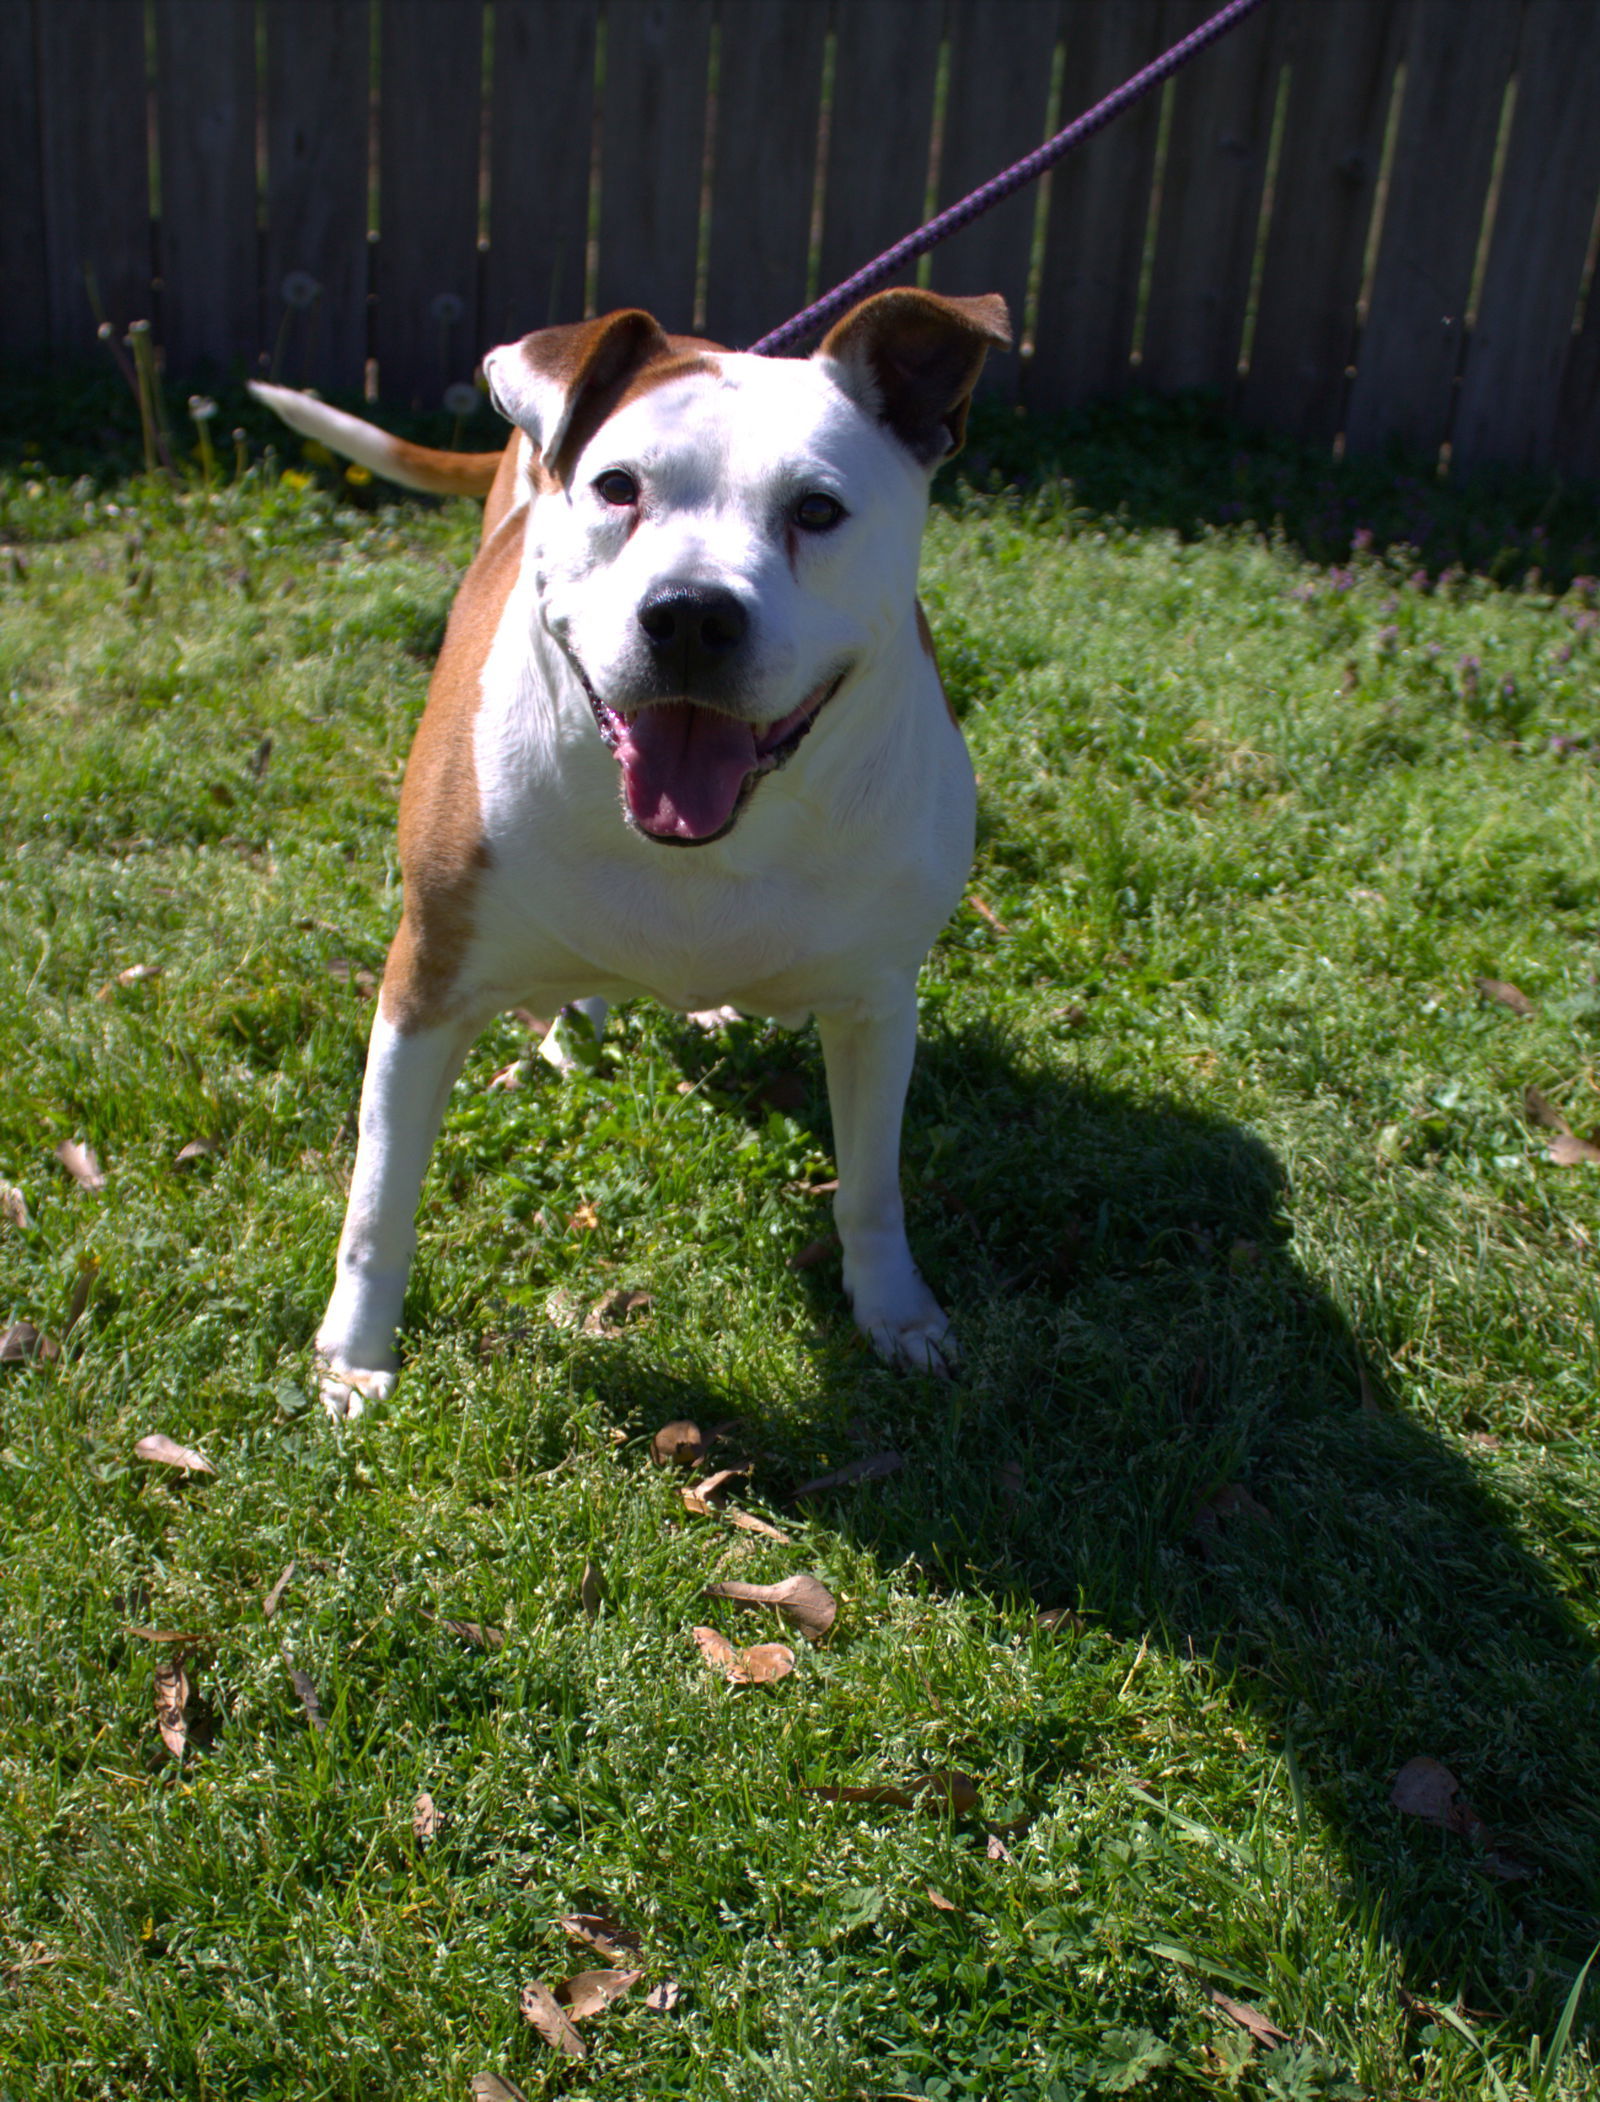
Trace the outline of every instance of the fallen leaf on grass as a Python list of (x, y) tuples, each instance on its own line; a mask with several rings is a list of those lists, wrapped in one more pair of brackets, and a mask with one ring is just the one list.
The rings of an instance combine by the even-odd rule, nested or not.
[(492, 2072), (476, 2074), (469, 2083), (474, 2102), (530, 2102), (525, 2093), (516, 2083)]
[(500, 1628), (474, 1621), (440, 1618), (436, 1624), (447, 1632), (474, 1646), (492, 1651), (500, 1649), (504, 1642), (504, 1633)]
[(568, 1222), (568, 1230), (576, 1232), (587, 1232), (596, 1230), (599, 1225), (599, 1215), (596, 1207), (592, 1202), (586, 1201), (578, 1206), (570, 1216)]
[(1567, 1121), (1542, 1092), (1529, 1085), (1524, 1091), (1524, 1110), (1529, 1121), (1535, 1125), (1563, 1133), (1571, 1131)]
[(182, 1445), (162, 1434), (151, 1434), (139, 1439), (134, 1446), (135, 1456), (147, 1462), (179, 1468), (188, 1473), (200, 1473), (214, 1476), (218, 1470), (196, 1449)]
[(317, 1734), (325, 1732), (326, 1722), (317, 1691), (309, 1675), (293, 1666), (286, 1657), (285, 1662), (295, 1691), (305, 1712), (309, 1727)]
[(1053, 1632), (1059, 1629), (1066, 1629), (1076, 1633), (1084, 1632), (1085, 1623), (1081, 1614), (1066, 1606), (1040, 1610), (1035, 1617), (1035, 1623), (1041, 1632)]
[(276, 1614), (284, 1593), (295, 1571), (296, 1564), (292, 1559), (264, 1597), (262, 1608), (264, 1618), (269, 1620)]
[(571, 2020), (544, 1985), (535, 1981), (524, 1985), (519, 1996), (519, 2003), (523, 2016), (550, 2045), (578, 2061), (586, 2057), (586, 2048)]
[(794, 1272), (804, 1272), (824, 1262), (838, 1250), (840, 1245), (836, 1236), (829, 1234), (810, 1241), (787, 1259), (787, 1267)]
[(1272, 1523), (1270, 1512), (1240, 1484), (1226, 1484), (1212, 1491), (1197, 1503), (1191, 1517), (1189, 1532), (1207, 1558), (1220, 1551), (1224, 1527), (1236, 1519), (1247, 1518), (1265, 1524)]
[(625, 1289), (614, 1290), (592, 1308), (583, 1322), (584, 1333), (591, 1334), (618, 1334), (631, 1316), (643, 1312), (655, 1303), (653, 1294), (643, 1289)]
[(154, 1673), (154, 1702), (157, 1724), (163, 1743), (174, 1758), (181, 1759), (187, 1740), (186, 1709), (190, 1692), (189, 1682), (180, 1658), (157, 1663)]
[(124, 1624), (123, 1632), (134, 1638), (144, 1640), (153, 1644), (168, 1644), (175, 1643), (190, 1647), (216, 1640), (215, 1635), (210, 1631), (183, 1630), (131, 1625)]
[(174, 1167), (178, 1169), (191, 1168), (198, 1161), (214, 1156), (220, 1150), (216, 1141), (204, 1138), (196, 1138), (185, 1143), (174, 1158)]
[(968, 897), (965, 902), (975, 912), (999, 935), (1006, 937), (1010, 931), (990, 906), (981, 898), (975, 894)]
[(641, 1970), (608, 1968), (583, 1971), (555, 1987), (555, 1998), (574, 2022), (590, 2018), (632, 1989), (643, 1977)]
[(686, 1494), (692, 1494), (707, 1504), (714, 1503), (732, 1481), (749, 1475), (752, 1469), (746, 1464), (718, 1470), (690, 1487)]
[(937, 1910), (948, 1913), (956, 1913), (960, 1911), (959, 1907), (932, 1886), (927, 1886), (927, 1896), (933, 1907)]
[(704, 1456), (707, 1441), (699, 1426), (688, 1419), (675, 1419), (662, 1426), (652, 1438), (650, 1452), (652, 1463), (658, 1467), (696, 1465)]
[(598, 1566), (590, 1559), (586, 1559), (580, 1580), (579, 1595), (581, 1607), (587, 1617), (591, 1620), (597, 1617), (605, 1598), (604, 1582)]
[(61, 1354), (60, 1346), (54, 1337), (27, 1321), (20, 1321), (8, 1328), (0, 1339), (0, 1363), (17, 1363), (37, 1360), (47, 1362), (58, 1360)]
[(784, 1545), (793, 1545), (792, 1537), (765, 1521), (731, 1504), (712, 1503), (693, 1486), (680, 1489), (680, 1495), (686, 1509), (696, 1516), (718, 1517), (734, 1527), (767, 1538)]
[(709, 1666), (722, 1671), (732, 1684), (768, 1683), (787, 1675), (795, 1669), (794, 1653), (783, 1644), (761, 1644), (741, 1652), (715, 1629), (698, 1625), (691, 1632)]
[(978, 1784), (971, 1776), (955, 1769), (939, 1769), (907, 1787), (886, 1785), (864, 1786), (820, 1786), (806, 1788), (806, 1793), (825, 1801), (856, 1802), (904, 1808), (922, 1807), (934, 1815), (947, 1808), (957, 1815), (964, 1815), (976, 1808), (979, 1800)]
[(55, 1157), (81, 1187), (89, 1192), (98, 1192), (105, 1187), (105, 1175), (92, 1148), (76, 1141), (64, 1140), (55, 1147)]
[(1248, 2031), (1257, 2042), (1270, 2047), (1287, 2042), (1287, 2035), (1250, 2004), (1237, 2001), (1218, 1991), (1211, 1989), (1210, 1996), (1213, 2003), (1232, 2020)]
[(626, 1928), (608, 1915), (582, 1913), (562, 1916), (556, 1923), (568, 1938), (594, 1949), (599, 1954), (615, 1961), (637, 1955), (642, 1947), (641, 1937), (634, 1931)]
[(417, 1797), (414, 1805), (412, 1825), (414, 1835), (419, 1843), (426, 1845), (437, 1836), (442, 1820), (441, 1816), (430, 1793), (424, 1792)]
[(813, 1640), (820, 1640), (833, 1625), (837, 1612), (837, 1603), (830, 1591), (815, 1577), (800, 1573), (773, 1585), (731, 1581), (715, 1583), (706, 1587), (706, 1595), (751, 1604), (776, 1606), (788, 1620)]
[(489, 1091), (515, 1091), (521, 1088), (530, 1070), (530, 1062), (525, 1059), (517, 1059), (496, 1072), (487, 1084)]
[(342, 957), (329, 960), (326, 966), (327, 974), (337, 982), (351, 985), (360, 999), (370, 1000), (378, 988), (378, 979), (370, 969), (359, 966), (351, 959)]
[(1548, 1147), (1548, 1157), (1553, 1164), (1566, 1167), (1600, 1163), (1600, 1146), (1570, 1133), (1561, 1133), (1551, 1140)]
[(991, 1833), (988, 1837), (986, 1847), (987, 1858), (991, 1861), (1011, 1863), (1013, 1858), (1002, 1837), (997, 1833)]
[(644, 2002), (646, 2008), (655, 2013), (669, 2013), (675, 2010), (680, 2003), (682, 1992), (679, 1982), (673, 1979), (666, 1979), (651, 1989)]
[(1409, 1761), (1398, 1771), (1391, 1789), (1390, 1803), (1400, 1811), (1439, 1825), (1463, 1837), (1470, 1837), (1482, 1829), (1480, 1818), (1461, 1794), (1458, 1780), (1441, 1762), (1422, 1755)]
[(100, 1266), (99, 1259), (90, 1257), (80, 1262), (63, 1327), (63, 1336), (69, 1335), (87, 1307)]
[(31, 1230), (33, 1222), (23, 1192), (16, 1186), (0, 1180), (0, 1213), (21, 1231)]
[(1486, 977), (1475, 977), (1472, 982), (1479, 993), (1485, 998), (1508, 1009), (1524, 1019), (1537, 1014), (1536, 1005), (1514, 983)]
[(853, 1462), (832, 1472), (808, 1481), (792, 1492), (790, 1500), (795, 1501), (824, 1490), (884, 1478), (897, 1472), (906, 1465), (903, 1456), (895, 1451), (890, 1450)]

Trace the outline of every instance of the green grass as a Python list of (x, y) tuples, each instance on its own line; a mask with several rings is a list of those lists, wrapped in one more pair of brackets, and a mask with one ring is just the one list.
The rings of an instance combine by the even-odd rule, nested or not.
[[(19, 392), (0, 488), (0, 731), (0, 1176), (24, 1193), (31, 1225), (0, 1218), (0, 1314), (62, 1333), (85, 1264), (99, 1267), (59, 1364), (0, 1366), (0, 2095), (458, 2097), (487, 2068), (538, 2094), (658, 2097), (1574, 2097), (1594, 2093), (1592, 1993), (1572, 1989), (1600, 1934), (1600, 1469), (1595, 1456), (1600, 1170), (1554, 1167), (1523, 1103), (1535, 1087), (1584, 1134), (1600, 1121), (1600, 640), (1581, 503), (1526, 483), (1427, 491), (1389, 467), (1329, 468), (1184, 409), (1107, 414), (1039, 434), (990, 418), (932, 522), (924, 592), (983, 783), (979, 867), (927, 970), (904, 1167), (914, 1246), (960, 1325), (965, 1366), (949, 1385), (889, 1375), (854, 1337), (832, 1268), (787, 1261), (827, 1228), (828, 1124), (815, 1043), (746, 1024), (713, 1038), (646, 1007), (621, 1016), (596, 1070), (488, 1090), (528, 1038), (509, 1016), (475, 1050), (429, 1177), (398, 1398), (349, 1429), (307, 1404), (310, 1339), (329, 1281), (375, 972), (397, 915), (394, 790), (475, 516), (252, 473), (208, 498), (128, 479), (126, 412), (97, 464), (85, 389)], [(587, 2024), (588, 2062), (561, 2062), (519, 2017), (518, 1988), (586, 1967), (555, 1921), (604, 1908), (642, 1935), (647, 1979), (682, 1985), (673, 2014), (628, 1998)], [(702, 1665), (690, 1628), (770, 1640), (781, 1625), (702, 1597), (709, 1580), (818, 1573), (841, 1601), (835, 1632), (774, 1686), (730, 1689)], [(731, 1426), (716, 1454), (754, 1467), (737, 1500), (792, 1535), (787, 1547), (688, 1513), (647, 1445), (672, 1416)], [(957, 1768), (980, 1786), (969, 1816), (825, 1802), (805, 1791)], [(1396, 1771), (1417, 1756), (1448, 1765), (1488, 1832), (1465, 1838), (1390, 1807)], [(193, 1750), (162, 1750), (144, 1628), (186, 1631)], [(892, 1446), (901, 1472), (793, 1505), (801, 1481)], [(185, 1480), (132, 1455), (152, 1430), (202, 1448), (219, 1472)], [(655, 1295), (620, 1335), (587, 1333), (584, 1314), (618, 1285)], [(79, 1191), (52, 1156), (73, 1137), (97, 1149), (107, 1188)], [(1256, 2042), (1212, 1994), (1257, 2008), (1287, 2040)], [(1513, 980), (1537, 1011), (1524, 1017), (1475, 989)], [(411, 1830), (422, 1789), (446, 1819), (427, 1846)], [(608, 1594), (592, 1622), (577, 1595), (590, 1558)], [(310, 1729), (290, 1669), (314, 1683), (327, 1728)], [(462, 1639), (449, 1620), (503, 1629), (496, 1650)]]

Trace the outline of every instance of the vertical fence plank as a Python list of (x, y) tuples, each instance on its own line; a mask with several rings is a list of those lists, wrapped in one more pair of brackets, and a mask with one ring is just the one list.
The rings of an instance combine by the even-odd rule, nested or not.
[(705, 320), (707, 334), (741, 349), (794, 314), (805, 302), (827, 12), (819, 0), (727, 0), (722, 9)]
[(1448, 431), (1483, 206), (1489, 184), (1505, 87), (1515, 61), (1520, 9), (1506, 0), (1414, 0), (1405, 87), (1379, 255), (1346, 418), (1347, 443), (1351, 450), (1370, 450), (1392, 440), (1436, 452)]
[[(688, 331), (693, 321), (708, 63), (712, 20), (712, 0), (607, 0), (605, 77), (602, 91), (598, 307), (601, 312), (628, 305), (647, 308), (671, 331)], [(751, 119), (765, 122), (765, 109), (751, 110)]]
[(0, 0), (0, 39), (9, 59), (0, 69), (0, 199), (0, 282), (6, 289), (0, 304), (0, 357), (37, 357), (49, 344), (48, 293), (45, 265), (46, 229), (42, 173), (33, 0)]
[(1279, 28), (1292, 72), (1249, 369), (1240, 392), (1240, 409), (1251, 421), (1309, 440), (1331, 440), (1341, 425), (1366, 246), (1395, 71), (1404, 42), (1410, 0), (1368, 6), (1365, 0), (1280, 0)]
[(1452, 446), (1454, 461), (1538, 465), (1552, 460), (1563, 368), (1572, 349), (1571, 327), (1600, 179), (1600, 9), (1554, 0), (1527, 0), (1517, 61), (1517, 95), (1499, 203), (1479, 308), (1468, 349)]
[[(1045, 134), (1051, 73), (1062, 11), (1053, 0), (1030, 0), (997, 9), (994, 0), (953, 0), (949, 22), (948, 84), (939, 171), (938, 208), (947, 207), (1041, 143)], [(954, 295), (998, 292), (1006, 299), (1016, 337), (1022, 334), (1038, 194), (1037, 183), (1028, 185), (932, 252), (930, 282), (935, 289)], [(991, 387), (1014, 392), (1016, 369), (1014, 356), (989, 360), (987, 375)]]
[(1565, 474), (1600, 482), (1600, 302), (1591, 286), (1582, 332), (1572, 338), (1562, 379), (1554, 451), (1554, 462)]
[[(1053, 178), (1034, 361), (1029, 380), (1029, 400), (1040, 409), (1062, 408), (1126, 389), (1132, 380), (1131, 356), (1160, 108), (1159, 96), (1149, 95), (1057, 166)], [(1114, 8), (1072, 5), (1066, 11), (1062, 108), (1069, 121), (1159, 54), (1164, 13), (1163, 0), (1119, 0)]]
[(143, 0), (48, 0), (36, 13), (50, 335), (57, 351), (86, 355), (93, 348), (95, 320), (87, 288), (92, 280), (107, 317), (121, 330), (152, 311)]
[[(825, 183), (818, 291), (826, 292), (923, 221), (939, 48), (939, 13), (927, 0), (845, 0), (836, 12), (836, 52)], [(913, 264), (895, 282), (910, 281)]]
[(252, 357), (260, 344), (255, 148), (255, 11), (253, 0), (158, 0), (155, 12), (160, 183), (159, 256), (162, 283), (161, 330), (167, 366), (187, 378), (204, 362), (222, 366)]
[[(370, 61), (368, 0), (319, 0), (311, 7), (294, 0), (267, 0), (266, 72), (268, 196), (263, 307), (275, 373), (286, 382), (353, 391), (362, 386), (367, 344), (367, 204)], [(318, 288), (312, 304), (297, 306), (284, 294), (310, 282)]]
[(514, 340), (539, 327), (583, 318), (597, 19), (595, 0), (495, 0), (490, 161), (490, 246), (485, 262), (484, 316), (487, 346)]
[(379, 235), (375, 260), (374, 347), (384, 399), (437, 406), (447, 385), (470, 377), (479, 356), (477, 309), (478, 204), (483, 82), (483, 21), (481, 0), (382, 0), (379, 17)]
[[(1278, 76), (1270, 10), (1260, 10), (1176, 76), (1139, 373), (1140, 383), (1162, 393), (1199, 387), (1231, 393), (1236, 377)], [(1164, 24), (1163, 43), (1183, 35), (1209, 8), (1206, 0), (1193, 0)]]

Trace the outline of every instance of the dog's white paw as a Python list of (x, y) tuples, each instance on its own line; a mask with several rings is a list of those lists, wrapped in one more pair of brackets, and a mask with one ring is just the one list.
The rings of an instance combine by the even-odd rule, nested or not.
[(385, 1402), (394, 1394), (399, 1374), (393, 1370), (366, 1370), (319, 1359), (318, 1378), (320, 1399), (329, 1416), (336, 1421), (354, 1420), (362, 1414), (367, 1402)]
[(856, 1322), (879, 1357), (889, 1366), (945, 1377), (960, 1360), (951, 1322), (908, 1259), (894, 1289), (874, 1291), (860, 1283), (849, 1293)]

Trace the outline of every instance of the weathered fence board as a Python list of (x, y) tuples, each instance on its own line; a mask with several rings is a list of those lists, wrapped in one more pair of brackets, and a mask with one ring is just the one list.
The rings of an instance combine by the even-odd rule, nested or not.
[[(722, 8), (708, 264), (704, 326), (712, 339), (743, 349), (804, 305), (817, 156), (827, 10), (815, 0), (745, 0)], [(771, 87), (781, 80), (785, 92), (775, 96)]]
[[(689, 331), (694, 318), (712, 0), (608, 0), (601, 122), (601, 183), (597, 306), (600, 311), (631, 305), (647, 308), (671, 331)], [(750, 113), (758, 126), (768, 122), (768, 112), (762, 107)]]
[(1600, 178), (1600, 7), (1571, 5), (1569, 0), (1527, 0), (1517, 58), (1517, 92), (1504, 174), (1484, 283), (1467, 358), (1453, 440), (1453, 456), (1466, 464), (1490, 458), (1532, 466), (1552, 459), (1563, 366), (1571, 349), (1571, 328)]
[(142, 0), (51, 0), (35, 13), (41, 106), (40, 143), (51, 342), (57, 347), (94, 343), (95, 299), (119, 332), (151, 312), (151, 244), (146, 137), (144, 21)]
[(435, 407), (450, 382), (469, 379), (481, 354), (477, 308), (478, 205), (483, 79), (482, 0), (383, 0), (379, 12), (379, 208), (373, 339), (381, 386), (386, 362), (399, 379), (386, 390), (394, 398)]
[(495, 0), (493, 30), (489, 248), (484, 260), (484, 348), (519, 338), (534, 328), (583, 317), (598, 11), (592, 0)]
[(168, 364), (177, 373), (192, 374), (207, 364), (221, 368), (253, 357), (261, 342), (256, 164), (255, 11), (253, 0), (157, 0), (155, 11), (160, 194), (159, 247), (161, 339)]
[(1581, 333), (1573, 337), (1563, 378), (1554, 449), (1554, 461), (1563, 471), (1577, 477), (1600, 480), (1600, 301), (1591, 289)]
[[(985, 0), (954, 0), (949, 23), (948, 88), (939, 169), (938, 206), (944, 209), (1044, 139), (1053, 59), (1061, 11), (1054, 0), (1026, 0), (1002, 19)], [(1039, 192), (1030, 184), (932, 252), (930, 282), (936, 290), (961, 295), (996, 292), (1006, 297), (1016, 338), (1021, 339)], [(985, 383), (990, 390), (1014, 394), (1018, 371), (1016, 356), (996, 353), (986, 362)]]
[(6, 290), (0, 302), (0, 357), (33, 358), (47, 350), (50, 340), (48, 279), (45, 265), (44, 196), (40, 155), (39, 115), (40, 109), (32, 0), (0, 0), (0, 39), (9, 58), (0, 71), (0, 209), (0, 282)]
[(1509, 0), (1414, 0), (1405, 84), (1380, 250), (1346, 418), (1347, 445), (1357, 451), (1393, 440), (1436, 450), (1448, 433), (1482, 215), (1491, 175), (1505, 89), (1515, 59), (1520, 7)]
[[(1159, 117), (1159, 97), (1150, 95), (1058, 166), (1053, 175), (1037, 332), (1038, 346), (1029, 380), (1029, 401), (1040, 408), (1063, 408), (1125, 389), (1132, 380), (1131, 355)], [(1069, 116), (1079, 113), (1157, 55), (1162, 46), (1163, 0), (1120, 0), (1116, 8), (1069, 6), (1066, 17), (1062, 106)]]
[[(840, 282), (923, 221), (939, 50), (938, 23), (926, 0), (848, 0), (836, 14), (836, 53), (824, 194), (819, 290)], [(895, 281), (909, 281), (914, 265)]]
[[(316, 6), (283, 6), (280, 0), (265, 10), (266, 52), (267, 212), (264, 285), (264, 341), (274, 368), (286, 382), (346, 390), (360, 387), (367, 350), (370, 21), (367, 0), (317, 0)], [(316, 288), (307, 304), (294, 303), (308, 285)]]
[(1176, 77), (1139, 373), (1141, 384), (1160, 393), (1203, 387), (1230, 394), (1236, 379), (1278, 76), (1271, 9), (1261, 10)]
[(1290, 68), (1290, 86), (1248, 372), (1241, 389), (1240, 408), (1249, 419), (1304, 438), (1331, 440), (1340, 428), (1365, 254), (1393, 81), (1409, 10), (1408, 0), (1374, 8), (1362, 0), (1281, 0), (1276, 27)]

